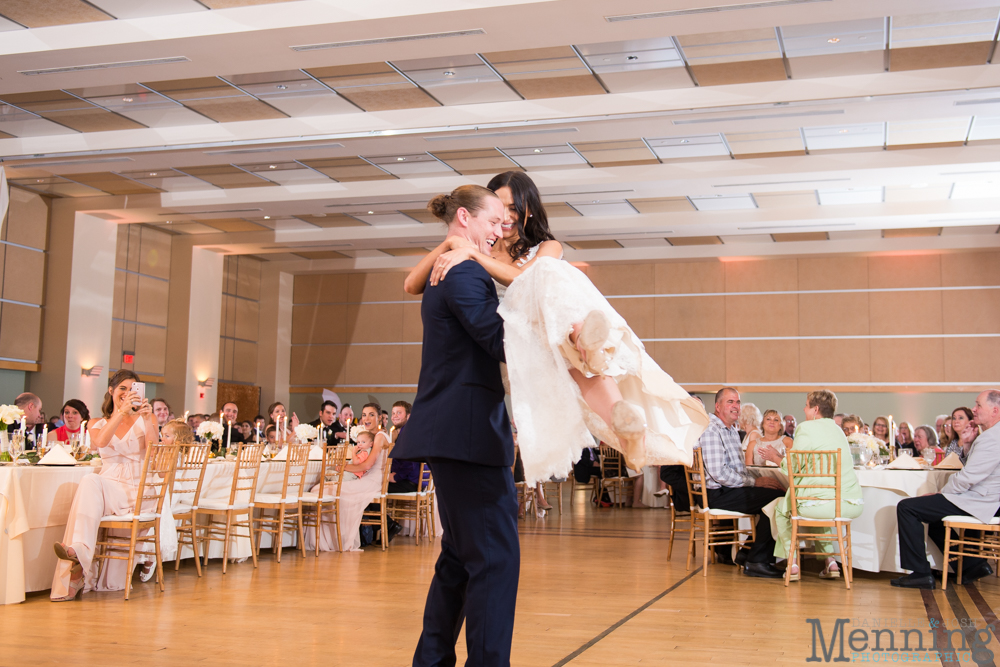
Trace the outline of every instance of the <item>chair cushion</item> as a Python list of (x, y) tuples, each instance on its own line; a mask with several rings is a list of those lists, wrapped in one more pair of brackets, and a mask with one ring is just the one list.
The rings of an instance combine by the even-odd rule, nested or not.
[(711, 508), (707, 510), (703, 508), (699, 508), (701, 513), (706, 513), (706, 511), (713, 516), (747, 517), (753, 516), (745, 513)]
[(189, 504), (179, 503), (174, 503), (171, 508), (172, 514), (177, 515), (186, 514), (198, 508), (197, 507)]
[[(124, 515), (109, 515), (101, 518), (102, 522), (108, 521), (109, 522), (128, 522), (133, 521), (135, 515), (131, 513)], [(142, 513), (137, 517), (139, 521), (151, 521), (160, 516), (159, 514), (153, 513)]]
[(297, 505), (298, 501), (297, 497), (286, 498), (282, 499), (280, 494), (268, 493), (258, 493), (255, 497), (255, 505), (266, 504), (274, 504)]
[(426, 495), (425, 493), (411, 492), (402, 492), (398, 493), (388, 493), (387, 498), (408, 499), (414, 499), (420, 496)]
[[(970, 516), (956, 515), (944, 517), (943, 522), (964, 523), (970, 524), (987, 525), (975, 518)], [(993, 517), (988, 525), (1000, 525), (1000, 517)]]
[(302, 494), (302, 502), (314, 503), (318, 502), (327, 503), (333, 502), (339, 499), (339, 496), (328, 495), (318, 499), (318, 493), (308, 492)]
[(199, 509), (206, 510), (244, 510), (252, 507), (251, 503), (237, 503), (233, 505), (229, 505), (226, 501), (218, 500), (202, 500), (199, 506)]

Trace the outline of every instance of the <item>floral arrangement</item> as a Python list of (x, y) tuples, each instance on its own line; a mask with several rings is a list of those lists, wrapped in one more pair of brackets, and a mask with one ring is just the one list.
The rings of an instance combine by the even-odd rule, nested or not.
[(349, 436), (351, 441), (356, 441), (358, 435), (362, 432), (368, 430), (364, 426), (360, 425), (356, 425), (351, 427)]
[(317, 428), (309, 424), (305, 423), (295, 427), (294, 432), (297, 439), (300, 443), (307, 443), (317, 438), (319, 434)]
[(217, 422), (210, 420), (201, 423), (197, 429), (197, 435), (206, 440), (213, 441), (221, 441), (225, 433), (225, 429), (223, 425)]
[(17, 423), (19, 423), (24, 414), (23, 410), (22, 410), (15, 405), (0, 405), (0, 422), (7, 426)]
[(867, 447), (875, 454), (884, 456), (888, 456), (889, 452), (885, 442), (868, 434), (857, 432), (847, 437), (850, 444)]

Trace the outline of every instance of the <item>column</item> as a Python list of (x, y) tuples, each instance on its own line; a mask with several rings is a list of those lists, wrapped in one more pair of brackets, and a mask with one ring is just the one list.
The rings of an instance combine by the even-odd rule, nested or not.
[(290, 377), (292, 314), (294, 275), (272, 268), (271, 262), (264, 262), (261, 273), (260, 306), (258, 347), (258, 382), (261, 387), (261, 400), (262, 410), (277, 400), (288, 406)]

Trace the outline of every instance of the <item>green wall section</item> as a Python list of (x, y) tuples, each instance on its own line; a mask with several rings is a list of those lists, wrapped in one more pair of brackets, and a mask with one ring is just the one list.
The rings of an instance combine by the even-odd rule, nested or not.
[(6, 370), (0, 369), (0, 403), (5, 404), (13, 404), (14, 400), (19, 394), (24, 392), (26, 383), (26, 372), (22, 371)]

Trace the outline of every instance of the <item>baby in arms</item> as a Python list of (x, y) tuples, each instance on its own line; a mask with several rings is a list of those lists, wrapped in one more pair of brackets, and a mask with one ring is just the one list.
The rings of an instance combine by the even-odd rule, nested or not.
[[(374, 435), (368, 431), (362, 431), (357, 434), (356, 441), (357, 442), (351, 462), (353, 464), (360, 464), (366, 461), (370, 455), (374, 444)], [(353, 478), (358, 479), (364, 476), (367, 471), (363, 471), (355, 473), (347, 472), (348, 476), (344, 479), (349, 479)]]

